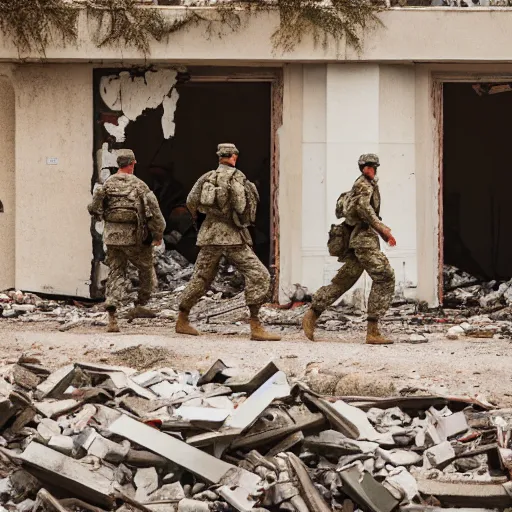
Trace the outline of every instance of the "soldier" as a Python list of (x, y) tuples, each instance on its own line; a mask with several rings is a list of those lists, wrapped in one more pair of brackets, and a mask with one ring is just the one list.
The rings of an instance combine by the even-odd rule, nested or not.
[(119, 169), (117, 173), (106, 180), (104, 184), (95, 190), (92, 202), (88, 207), (89, 213), (105, 221), (103, 240), (107, 248), (106, 264), (109, 268), (106, 289), (106, 309), (109, 314), (108, 332), (119, 332), (116, 315), (116, 310), (122, 303), (125, 292), (125, 284), (127, 263), (131, 262), (137, 269), (139, 274), (139, 283), (138, 298), (133, 309), (129, 313), (131, 318), (156, 316), (151, 310), (143, 307), (149, 301), (155, 278), (152, 247), (161, 245), (165, 227), (165, 223), (156, 198), (145, 183), (133, 175), (136, 162), (134, 154), (131, 150), (123, 150), (117, 159)]
[(200, 249), (192, 278), (182, 295), (175, 332), (190, 335), (199, 335), (198, 331), (189, 324), (189, 313), (192, 308), (206, 292), (216, 275), (222, 255), (245, 276), (245, 298), (250, 311), (251, 340), (264, 341), (279, 341), (280, 337), (269, 333), (264, 329), (259, 319), (259, 311), (268, 296), (270, 285), (270, 276), (268, 271), (255, 254), (252, 248), (252, 240), (247, 228), (254, 223), (259, 196), (255, 186), (235, 166), (239, 154), (235, 144), (218, 144), (219, 166), (217, 170), (204, 174), (195, 184), (187, 198), (187, 207), (195, 219), (199, 211), (206, 216), (198, 234), (197, 245)]
[(338, 201), (345, 201), (344, 214), (337, 213), (338, 218), (343, 216), (347, 218), (344, 224), (348, 228), (347, 249), (341, 260), (345, 262), (329, 285), (320, 288), (314, 296), (311, 307), (303, 318), (303, 328), (306, 335), (310, 340), (314, 340), (314, 331), (319, 315), (354, 285), (366, 269), (373, 282), (368, 302), (367, 333), (366, 344), (389, 344), (393, 342), (382, 335), (379, 330), (378, 321), (387, 312), (393, 296), (395, 279), (394, 272), (387, 258), (380, 249), (378, 234), (391, 246), (395, 246), (396, 242), (389, 228), (382, 223), (379, 216), (380, 206), (380, 195), (376, 175), (380, 160), (376, 154), (363, 154), (358, 162), (362, 175), (355, 182), (350, 192), (343, 194)]

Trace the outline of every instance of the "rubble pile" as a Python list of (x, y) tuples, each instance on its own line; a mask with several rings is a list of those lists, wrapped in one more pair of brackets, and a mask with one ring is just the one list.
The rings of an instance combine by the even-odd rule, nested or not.
[(454, 267), (445, 266), (443, 275), (445, 290), (444, 303), (451, 307), (467, 307), (480, 308), (481, 312), (491, 312), (508, 307), (512, 306), (512, 279), (504, 282), (494, 281), (484, 282), (465, 272), (460, 271)]
[[(158, 282), (158, 289), (162, 291), (173, 291), (178, 292), (182, 291), (192, 276), (194, 267), (182, 254), (175, 250), (165, 250), (163, 245), (162, 248), (158, 248), (154, 252), (155, 269)], [(243, 278), (239, 272), (223, 258), (220, 264), (218, 273), (211, 287), (214, 294), (221, 293), (223, 298), (230, 298), (242, 291), (244, 282)], [(138, 286), (138, 277), (135, 268), (131, 266), (129, 276), (132, 286)]]
[[(442, 308), (429, 308), (426, 303), (407, 301), (398, 297), (382, 322), (384, 329), (401, 342), (413, 343), (427, 343), (430, 337), (442, 336), (454, 340), (462, 337), (485, 338), (510, 338), (512, 334), (512, 282), (484, 282), (453, 267), (446, 266), (444, 270), (445, 291)], [(107, 325), (107, 316), (102, 304), (96, 303), (42, 298), (33, 294), (12, 290), (0, 294), (1, 318), (9, 322), (57, 322), (62, 332), (78, 327), (103, 327)], [(191, 318), (203, 332), (242, 335), (248, 330), (247, 321), (249, 316), (243, 292), (243, 278), (235, 268), (224, 262), (211, 288), (191, 312)], [(119, 309), (120, 317), (136, 324), (167, 327), (177, 319), (180, 296), (193, 271), (193, 266), (177, 251), (157, 252), (155, 269), (159, 277), (160, 289), (154, 293), (148, 306), (156, 313), (156, 319), (134, 319), (129, 314), (136, 299), (137, 275), (133, 273), (125, 306)], [(282, 305), (268, 304), (261, 309), (261, 320), (280, 329), (281, 334), (296, 333), (301, 329), (301, 323), (312, 296), (305, 287), (296, 284), (286, 293), (288, 302)], [(326, 310), (318, 321), (318, 330), (335, 333), (362, 332), (366, 327), (366, 313), (356, 305), (341, 303)], [(363, 300), (354, 303), (364, 304)]]
[(305, 382), (293, 382), (272, 362), (247, 379), (219, 360), (205, 373), (177, 371), (170, 367), (142, 371), (81, 361), (50, 372), (35, 358), (23, 356), (18, 361), (0, 366), (0, 511), (30, 511), (42, 510), (99, 512), (105, 510), (156, 512), (245, 511), (326, 512), (330, 510), (373, 512), (436, 510), (440, 507), (467, 507), (472, 510), (504, 510), (512, 505), (511, 450), (512, 411), (492, 410), (491, 405), (470, 399), (435, 396), (402, 396), (386, 398), (322, 396), (312, 391)]

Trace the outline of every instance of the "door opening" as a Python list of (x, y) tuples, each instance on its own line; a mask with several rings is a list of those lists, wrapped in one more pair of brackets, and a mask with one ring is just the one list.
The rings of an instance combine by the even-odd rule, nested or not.
[(509, 280), (512, 276), (512, 219), (510, 215), (510, 190), (512, 186), (512, 171), (508, 158), (512, 129), (508, 120), (512, 110), (512, 88), (505, 84), (444, 83), (443, 102), (443, 248), (444, 264), (453, 266), (482, 280)]
[[(99, 91), (102, 77), (117, 75), (119, 70), (95, 70), (95, 154), (107, 145), (110, 152), (122, 148), (134, 149), (137, 160), (135, 174), (147, 183), (157, 197), (167, 223), (164, 237), (167, 249), (176, 250), (191, 262), (195, 261), (198, 251), (196, 246), (197, 230), (185, 206), (187, 196), (196, 180), (203, 174), (217, 167), (218, 159), (216, 153), (217, 143), (232, 142), (238, 147), (240, 154), (237, 166), (258, 187), (260, 202), (252, 235), (256, 254), (269, 269), (275, 267), (278, 250), (273, 240), (276, 210), (273, 198), (273, 160), (274, 152), (272, 104), (273, 80), (251, 80), (250, 76), (242, 80), (228, 81), (224, 78), (215, 79), (212, 75), (206, 80), (195, 79), (194, 72), (179, 74), (174, 88), (179, 95), (174, 112), (174, 134), (166, 139), (164, 135), (162, 120), (165, 113), (164, 105), (146, 109), (134, 120), (130, 121), (124, 129), (124, 141), (119, 141), (104, 127), (118, 124), (123, 112), (111, 109), (104, 101)], [(101, 237), (92, 226), (94, 260), (92, 282), (98, 282), (99, 264), (104, 258)], [(92, 286), (91, 295), (100, 297), (102, 289)], [(97, 164), (92, 182), (96, 183), (101, 170)]]

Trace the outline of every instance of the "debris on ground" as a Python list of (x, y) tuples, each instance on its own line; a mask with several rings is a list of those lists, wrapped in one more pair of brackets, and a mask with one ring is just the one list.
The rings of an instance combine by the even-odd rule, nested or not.
[[(429, 308), (426, 303), (403, 300), (398, 294), (388, 313), (382, 320), (383, 330), (399, 342), (411, 344), (428, 343), (430, 338), (441, 334), (452, 341), (462, 338), (488, 338), (503, 339), (512, 337), (512, 282), (484, 282), (453, 267), (446, 266), (444, 271), (445, 289), (443, 308)], [(58, 323), (60, 332), (77, 328), (106, 327), (107, 315), (102, 304), (84, 301), (44, 298), (17, 290), (0, 293), (0, 318), (6, 322), (49, 322)], [(229, 335), (243, 335), (247, 333), (249, 314), (243, 290), (243, 277), (225, 261), (212, 287), (191, 311), (191, 319), (202, 332)], [(178, 251), (159, 251), (156, 256), (156, 268), (160, 278), (160, 289), (154, 293), (148, 306), (155, 314), (156, 318), (149, 319), (133, 318), (130, 314), (137, 296), (134, 286), (138, 285), (135, 273), (128, 287), (126, 303), (119, 311), (119, 317), (134, 325), (145, 325), (170, 327), (177, 319), (180, 296), (192, 274), (192, 266)], [(285, 305), (266, 304), (260, 312), (263, 322), (274, 326), (283, 335), (300, 332), (303, 317), (309, 306), (311, 296), (306, 287), (296, 284), (286, 293), (289, 301)], [(321, 339), (321, 331), (360, 335), (366, 330), (365, 312), (354, 305), (342, 302), (323, 312), (317, 323), (317, 338)]]
[(18, 361), (0, 365), (0, 511), (35, 511), (42, 510), (99, 512), (106, 510), (155, 512), (174, 511), (301, 511), (326, 512), (331, 510), (373, 512), (445, 510), (451, 507), (468, 507), (472, 510), (504, 510), (512, 505), (512, 411), (493, 409), (490, 404), (470, 398), (442, 396), (328, 396), (313, 391), (304, 380), (291, 381), (272, 361), (250, 377), (218, 360), (202, 375), (193, 370), (184, 372), (159, 364), (142, 369), (79, 361), (51, 372), (32, 356), (24, 355)]

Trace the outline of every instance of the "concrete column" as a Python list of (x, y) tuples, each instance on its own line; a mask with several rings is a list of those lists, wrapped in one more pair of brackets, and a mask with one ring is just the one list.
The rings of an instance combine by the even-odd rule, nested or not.
[(0, 222), (0, 290), (14, 287), (15, 283), (15, 98), (14, 89), (10, 77), (2, 75), (3, 70), (0, 68), (0, 139), (2, 143), (0, 147), (0, 199), (1, 203)]
[(301, 282), (302, 270), (301, 242), (302, 228), (302, 154), (301, 150), (303, 114), (303, 86), (302, 65), (294, 64), (284, 66), (283, 79), (283, 126), (279, 129), (280, 159), (279, 201), (280, 235), (279, 239), (280, 247), (280, 273), (279, 294), (281, 300), (286, 300), (286, 293), (293, 283)]
[(30, 291), (82, 296), (88, 296), (92, 254), (89, 215), (86, 208), (91, 199), (91, 182), (93, 135), (92, 65), (72, 64), (64, 65), (46, 64), (20, 66), (15, 73), (16, 107), (16, 286)]
[(326, 243), (327, 239), (326, 224), (326, 148), (327, 114), (326, 107), (327, 65), (321, 64), (304, 65), (302, 150), (303, 160), (302, 185), (302, 278), (300, 282), (311, 290), (315, 290), (323, 285), (323, 272), (326, 256)]
[[(416, 72), (416, 113), (415, 117), (417, 138), (415, 159), (417, 178), (417, 227), (418, 231), (417, 242), (418, 266), (418, 280), (417, 299), (426, 301), (435, 307), (439, 302), (438, 290), (439, 284), (440, 259), (439, 250), (439, 160), (440, 156), (438, 143), (440, 135), (438, 121), (434, 116), (436, 99), (433, 91), (430, 68), (426, 66), (418, 66)], [(438, 115), (442, 105), (438, 103)]]

